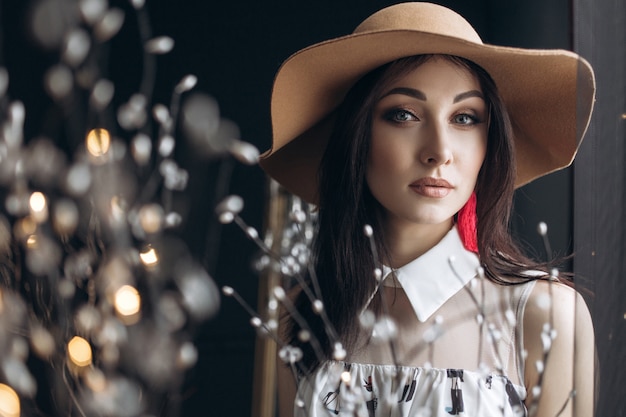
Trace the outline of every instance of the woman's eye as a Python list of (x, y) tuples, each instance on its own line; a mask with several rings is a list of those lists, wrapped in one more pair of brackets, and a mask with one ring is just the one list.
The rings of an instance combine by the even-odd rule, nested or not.
[(475, 116), (468, 114), (463, 113), (465, 114), (459, 114), (454, 116), (453, 121), (458, 124), (465, 125), (469, 125), (474, 124), (478, 122), (478, 120)]
[(399, 109), (395, 109), (386, 114), (386, 118), (394, 122), (404, 122), (413, 120), (417, 120), (417, 118), (410, 112), (406, 110)]

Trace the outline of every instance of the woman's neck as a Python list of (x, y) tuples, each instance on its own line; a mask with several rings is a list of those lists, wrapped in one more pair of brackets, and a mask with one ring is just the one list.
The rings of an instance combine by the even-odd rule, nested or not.
[(385, 234), (389, 251), (389, 266), (393, 268), (398, 268), (405, 265), (429, 250), (442, 240), (452, 227), (454, 223), (452, 219), (448, 221), (438, 224), (399, 224), (391, 222), (387, 222)]

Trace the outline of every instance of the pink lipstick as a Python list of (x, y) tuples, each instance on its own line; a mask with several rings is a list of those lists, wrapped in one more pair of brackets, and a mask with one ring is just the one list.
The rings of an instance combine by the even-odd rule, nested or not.
[(454, 187), (450, 183), (444, 179), (428, 177), (417, 180), (410, 184), (410, 188), (418, 194), (426, 197), (435, 198), (442, 198), (448, 195), (452, 191)]

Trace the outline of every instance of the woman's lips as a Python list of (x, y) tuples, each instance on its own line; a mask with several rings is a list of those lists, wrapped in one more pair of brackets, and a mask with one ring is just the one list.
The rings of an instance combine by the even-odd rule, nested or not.
[(420, 179), (410, 184), (410, 188), (418, 194), (426, 197), (435, 198), (442, 198), (446, 196), (453, 190), (453, 186), (449, 182), (444, 179), (441, 179), (428, 177)]

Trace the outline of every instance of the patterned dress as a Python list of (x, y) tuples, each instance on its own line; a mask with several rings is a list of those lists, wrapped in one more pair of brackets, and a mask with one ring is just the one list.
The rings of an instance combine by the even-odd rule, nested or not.
[(372, 297), (384, 296), (394, 313), (374, 321), (366, 308), (361, 316), (362, 330), (361, 347), (350, 353), (344, 362), (330, 361), (323, 364), (311, 375), (300, 379), (294, 415), (299, 416), (428, 417), (459, 415), (482, 417), (502, 417), (525, 416), (527, 412), (523, 402), (526, 396), (523, 378), (524, 361), (521, 323), (527, 301), (535, 282), (510, 286), (499, 285), (479, 276), (479, 262), (476, 255), (463, 247), (457, 231), (454, 227), (438, 244), (425, 254), (395, 271), (385, 267), (383, 284)]

